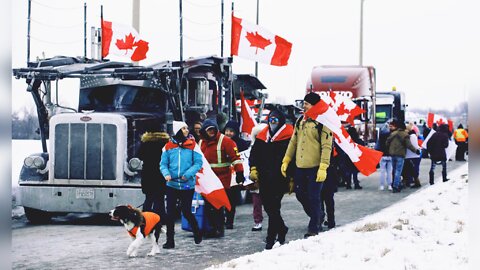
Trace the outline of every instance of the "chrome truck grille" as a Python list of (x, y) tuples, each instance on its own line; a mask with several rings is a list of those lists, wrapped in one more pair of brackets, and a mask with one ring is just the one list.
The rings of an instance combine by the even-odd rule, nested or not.
[(117, 127), (112, 124), (90, 123), (66, 123), (55, 125), (55, 129), (54, 178), (59, 179), (105, 180), (116, 180), (117, 139)]

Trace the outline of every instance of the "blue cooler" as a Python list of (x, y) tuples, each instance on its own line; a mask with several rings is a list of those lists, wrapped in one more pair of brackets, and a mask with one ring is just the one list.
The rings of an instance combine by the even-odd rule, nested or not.
[[(209, 224), (205, 215), (205, 202), (202, 196), (196, 192), (195, 191), (192, 200), (192, 204), (191, 211), (192, 213), (195, 217), (197, 221), (199, 228), (202, 232), (207, 232), (212, 230), (211, 226)], [(187, 220), (182, 213), (181, 218), (181, 228), (184, 230), (188, 231), (192, 231), (192, 229), (190, 225)]]

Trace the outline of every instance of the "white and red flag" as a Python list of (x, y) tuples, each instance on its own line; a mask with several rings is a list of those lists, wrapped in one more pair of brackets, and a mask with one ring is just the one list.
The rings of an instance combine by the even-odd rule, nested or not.
[(439, 127), (439, 125), (444, 124), (448, 124), (450, 132), (451, 131), (453, 131), (453, 121), (441, 115), (432, 113), (428, 113), (427, 120), (427, 126), (431, 128), (435, 122)]
[(112, 54), (129, 58), (133, 61), (138, 61), (146, 59), (146, 55), (149, 49), (149, 43), (139, 38), (139, 34), (133, 27), (103, 20), (102, 23), (102, 59)]
[(195, 191), (201, 194), (204, 199), (205, 199), (213, 206), (217, 209), (224, 207), (230, 211), (231, 205), (228, 198), (225, 190), (221, 181), (212, 170), (210, 165), (203, 154), (199, 146), (200, 145), (195, 145), (194, 151), (201, 154), (203, 163), (202, 168), (197, 172), (196, 176), (196, 180)]
[(362, 109), (348, 97), (334, 93), (333, 91), (329, 91), (327, 95), (322, 95), (322, 99), (331, 107), (335, 110), (341, 121), (351, 123), (349, 124), (354, 125), (354, 118), (359, 115), (366, 111)]
[(287, 66), (291, 51), (292, 44), (280, 36), (276, 35), (261, 27), (239, 18), (232, 15), (231, 47), (231, 55), (236, 55), (248, 59), (276, 66)]
[(380, 160), (383, 154), (382, 152), (371, 149), (358, 144), (353, 141), (348, 133), (343, 126), (339, 117), (332, 107), (331, 107), (322, 99), (306, 112), (305, 116), (313, 119), (329, 128), (333, 133), (335, 140), (338, 145), (348, 156), (361, 173), (367, 176), (376, 171), (376, 167)]
[(256, 120), (255, 119), (254, 114), (252, 110), (244, 97), (244, 91), (240, 89), (241, 112), (240, 125), (240, 131), (241, 133), (245, 133), (249, 135), (251, 134), (252, 130), (257, 124)]

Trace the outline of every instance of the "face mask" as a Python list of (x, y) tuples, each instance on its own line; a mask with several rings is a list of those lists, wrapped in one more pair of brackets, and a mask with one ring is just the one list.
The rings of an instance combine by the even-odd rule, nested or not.
[(270, 125), (270, 129), (272, 132), (277, 130), (278, 126), (278, 124), (270, 124), (269, 127)]

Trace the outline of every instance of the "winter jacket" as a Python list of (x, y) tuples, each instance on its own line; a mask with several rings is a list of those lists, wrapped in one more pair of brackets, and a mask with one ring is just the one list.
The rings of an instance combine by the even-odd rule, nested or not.
[(141, 173), (141, 185), (143, 194), (160, 195), (165, 194), (165, 180), (160, 171), (159, 165), (162, 154), (162, 150), (169, 139), (169, 135), (164, 132), (145, 132), (141, 138), (141, 143), (137, 157), (143, 161), (143, 167)]
[(392, 156), (396, 156), (405, 157), (407, 148), (415, 152), (417, 149), (413, 147), (411, 143), (410, 138), (407, 132), (403, 129), (398, 128), (397, 130), (393, 131), (387, 139), (386, 142), (386, 146), (390, 155)]
[(461, 128), (457, 128), (459, 129), (455, 130), (453, 137), (456, 142), (466, 142), (468, 138), (468, 134), (465, 129)]
[[(413, 132), (411, 132), (409, 136), (410, 141), (413, 147), (417, 149), (421, 148), (420, 147), (418, 143), (418, 139), (417, 135)], [(409, 159), (418, 158), (422, 155), (420, 154), (416, 154), (416, 152), (412, 151), (409, 149), (408, 148), (406, 154), (405, 159)]]
[(448, 130), (448, 125), (447, 127), (447, 131), (443, 131), (441, 128), (431, 136), (427, 143), (427, 149), (430, 155), (431, 160), (434, 161), (446, 161), (446, 153), (445, 149), (447, 148), (449, 143)]
[(251, 150), (249, 160), (250, 167), (256, 167), (258, 172), (260, 193), (267, 192), (275, 194), (284, 194), (288, 189), (288, 180), (282, 176), (281, 170), (282, 160), (285, 154), (291, 137), (293, 133), (293, 127), (286, 123), (275, 135), (270, 138), (270, 135), (268, 131), (269, 127), (268, 126), (258, 133), (256, 137), (255, 142)]
[(382, 127), (380, 130), (379, 138), (375, 147), (375, 150), (381, 151), (383, 154), (383, 156), (390, 156), (388, 149), (386, 146), (386, 141), (390, 134), (390, 132), (388, 129), (388, 127)]
[[(201, 154), (194, 150), (196, 144), (194, 140), (190, 138), (180, 145), (171, 140), (164, 147), (160, 164), (161, 171), (164, 176), (171, 176), (172, 179), (166, 183), (167, 186), (181, 190), (190, 190), (195, 188), (195, 175), (202, 168), (203, 163)], [(183, 175), (187, 179), (185, 180), (181, 179)]]
[(229, 128), (233, 130), (235, 133), (235, 135), (231, 138), (236, 144), (239, 152), (242, 152), (246, 150), (250, 147), (251, 142), (240, 138), (239, 136), (240, 132), (239, 127), (239, 123), (235, 121), (228, 121), (225, 126), (224, 131), (225, 134), (225, 129)]
[(310, 118), (306, 120), (302, 119), (298, 119), (295, 125), (293, 134), (288, 146), (285, 156), (291, 159), (295, 158), (296, 166), (299, 168), (311, 168), (318, 167), (322, 163), (328, 166), (330, 163), (330, 157), (332, 149), (332, 133), (324, 124), (320, 136), (317, 127), (318, 123)]

